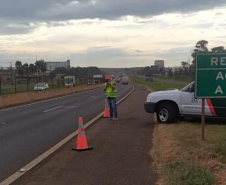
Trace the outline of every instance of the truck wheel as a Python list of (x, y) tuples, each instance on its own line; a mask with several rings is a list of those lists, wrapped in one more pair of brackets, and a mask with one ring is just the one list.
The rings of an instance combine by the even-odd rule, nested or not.
[(157, 121), (160, 123), (172, 123), (176, 121), (178, 113), (177, 115), (177, 111), (173, 105), (169, 104), (163, 104), (161, 105), (160, 105), (157, 111)]

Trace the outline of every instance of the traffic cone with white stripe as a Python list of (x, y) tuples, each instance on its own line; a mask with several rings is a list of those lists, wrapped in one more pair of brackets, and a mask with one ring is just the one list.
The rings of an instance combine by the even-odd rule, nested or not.
[(78, 151), (82, 151), (94, 149), (92, 147), (88, 147), (87, 141), (84, 128), (83, 122), (83, 118), (81, 117), (79, 117), (78, 133), (77, 140), (77, 146), (76, 148), (72, 148), (72, 150)]
[(106, 98), (105, 102), (105, 106), (104, 115), (103, 114), (102, 118), (109, 118), (110, 116), (108, 105), (108, 101)]

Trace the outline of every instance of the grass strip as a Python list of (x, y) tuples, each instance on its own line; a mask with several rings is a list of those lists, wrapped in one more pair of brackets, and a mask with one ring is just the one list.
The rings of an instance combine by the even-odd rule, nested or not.
[(144, 78), (136, 76), (132, 76), (131, 78), (133, 82), (139, 84), (147, 86), (147, 87), (153, 91), (159, 91), (169, 89), (180, 89), (184, 87), (184, 85), (180, 85), (176, 84), (168, 83), (156, 81), (152, 82), (146, 82)]

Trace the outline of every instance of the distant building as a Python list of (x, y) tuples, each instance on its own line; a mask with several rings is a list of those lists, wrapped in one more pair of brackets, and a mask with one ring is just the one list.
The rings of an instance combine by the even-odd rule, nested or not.
[(164, 60), (155, 60), (154, 65), (155, 66), (159, 68), (157, 69), (164, 68)]
[(46, 62), (46, 67), (47, 71), (52, 71), (56, 69), (56, 68), (60, 68), (63, 67), (69, 69), (70, 67), (70, 60), (68, 60), (64, 62)]

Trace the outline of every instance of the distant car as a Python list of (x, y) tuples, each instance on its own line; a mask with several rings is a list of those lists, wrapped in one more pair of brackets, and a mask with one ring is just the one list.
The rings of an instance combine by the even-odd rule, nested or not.
[(120, 78), (117, 78), (116, 82), (119, 83), (120, 82)]
[(50, 89), (49, 88), (48, 84), (43, 82), (39, 83), (37, 83), (34, 88), (34, 91), (42, 91)]
[(122, 77), (122, 84), (128, 84), (129, 82), (129, 78), (127, 76), (123, 76), (125, 77)]

